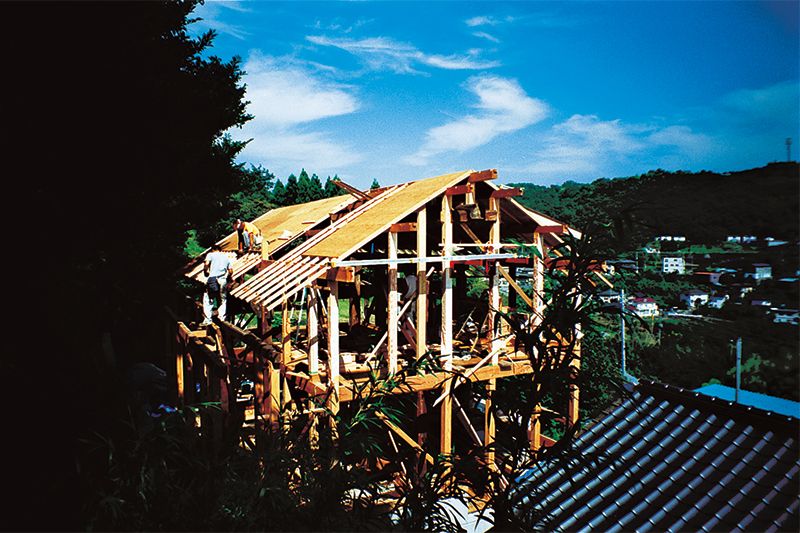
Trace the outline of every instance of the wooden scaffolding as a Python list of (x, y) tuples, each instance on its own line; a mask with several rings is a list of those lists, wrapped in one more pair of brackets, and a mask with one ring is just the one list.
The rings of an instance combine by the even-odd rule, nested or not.
[[(230, 293), (229, 309), (239, 307), (233, 318), (203, 329), (191, 318), (173, 316), (171, 337), (179, 406), (201, 401), (221, 402), (221, 414), (205, 422), (214, 430), (229, 423), (253, 429), (244, 441), (254, 446), (258, 431), (278, 427), (288, 412), (330, 416), (371, 385), (375, 376), (390, 377), (404, 371), (405, 379), (391, 393), (411, 396), (418, 417), (438, 411), (438, 428), (413, 433), (385, 418), (387, 428), (406, 445), (421, 451), (424, 443), (438, 437), (438, 453), (452, 455), (454, 416), (476, 446), (486, 446), (486, 461), (493, 464), (497, 423), (491, 405), (498, 380), (533, 372), (528, 354), (516, 351), (513, 333), (496, 315), (515, 316), (524, 327), (534, 327), (544, 311), (544, 275), (549, 248), (559, 245), (564, 234), (579, 234), (559, 221), (527, 209), (513, 199), (522, 191), (495, 185), (496, 170), (460, 172), (364, 192), (343, 185), (348, 195), (272, 210), (254, 221), (264, 236), (261, 252), (237, 254), (235, 233), (219, 241), (234, 259), (234, 287)], [(476, 422), (474, 406), (461, 405), (452, 390), (467, 382), (486, 388), (481, 424)], [(528, 429), (532, 450), (553, 443), (542, 435), (536, 409)], [(567, 425), (578, 419), (579, 390), (570, 385)], [(204, 254), (185, 268), (184, 276), (204, 284), (202, 264)], [(539, 252), (521, 253), (527, 246)]]

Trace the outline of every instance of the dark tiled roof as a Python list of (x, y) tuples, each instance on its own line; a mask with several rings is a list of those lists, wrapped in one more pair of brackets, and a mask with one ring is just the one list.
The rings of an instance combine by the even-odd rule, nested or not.
[(630, 398), (576, 440), (574, 461), (546, 465), (532, 472), (520, 488), (527, 493), (525, 504), (538, 502), (541, 519), (539, 527), (546, 530), (639, 531), (797, 531), (800, 502), (800, 457), (798, 420), (677, 388), (649, 382), (641, 382), (634, 389)]

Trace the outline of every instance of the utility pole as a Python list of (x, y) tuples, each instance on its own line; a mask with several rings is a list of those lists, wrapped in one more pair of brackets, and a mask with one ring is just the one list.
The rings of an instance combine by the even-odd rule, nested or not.
[(621, 314), (620, 312), (621, 334), (621, 367), (623, 376), (627, 376), (626, 365), (626, 337), (625, 332), (624, 309), (625, 304), (624, 293), (624, 289), (620, 291), (620, 306)]
[(741, 385), (741, 364), (742, 342), (742, 338), (738, 337), (736, 344), (736, 378), (735, 401), (737, 403), (739, 403), (739, 396)]
[(787, 151), (787, 162), (791, 162), (791, 149), (792, 139), (790, 138), (786, 138), (785, 142)]

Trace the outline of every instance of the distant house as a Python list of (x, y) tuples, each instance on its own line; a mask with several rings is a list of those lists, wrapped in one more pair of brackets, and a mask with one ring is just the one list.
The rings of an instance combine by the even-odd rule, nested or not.
[(614, 274), (618, 271), (625, 270), (636, 273), (640, 272), (639, 271), (638, 263), (634, 260), (626, 259), (620, 259), (616, 260), (610, 260), (606, 261), (607, 270), (609, 274)]
[(716, 272), (703, 271), (699, 272), (695, 272), (692, 277), (697, 281), (711, 284), (716, 285), (723, 285), (720, 281), (725, 272)]
[(667, 273), (672, 273), (685, 274), (685, 261), (683, 257), (662, 257), (662, 273), (669, 274)]
[(709, 293), (701, 290), (694, 289), (680, 294), (680, 300), (686, 304), (687, 308), (692, 309), (708, 303), (709, 299)]
[(788, 324), (797, 326), (800, 322), (800, 310), (796, 309), (775, 308), (771, 308), (770, 312), (773, 316), (773, 323)]
[(658, 304), (652, 298), (646, 297), (637, 297), (629, 300), (628, 303), (628, 309), (635, 312), (641, 317), (654, 317), (659, 315), (659, 311)]
[(655, 237), (657, 241), (680, 242), (685, 242), (687, 237), (683, 236), (678, 236), (662, 235), (662, 236)]
[(741, 236), (727, 236), (727, 242), (736, 243), (751, 243), (756, 242), (757, 238), (752, 235), (745, 235)]
[(710, 296), (706, 305), (710, 308), (721, 309), (725, 303), (729, 300), (729, 295), (713, 295)]
[(768, 279), (772, 279), (772, 272), (771, 265), (766, 263), (753, 263), (748, 271), (744, 273), (744, 278), (751, 278), (758, 282)]
[(620, 293), (611, 289), (608, 290), (598, 293), (597, 296), (600, 301), (607, 304), (621, 301), (620, 300)]

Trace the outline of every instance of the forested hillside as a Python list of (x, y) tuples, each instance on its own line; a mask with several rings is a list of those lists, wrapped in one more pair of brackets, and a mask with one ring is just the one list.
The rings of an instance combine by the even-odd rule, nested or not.
[(658, 235), (682, 235), (695, 242), (711, 242), (723, 240), (730, 234), (744, 234), (795, 241), (798, 237), (798, 213), (800, 193), (799, 167), (797, 163), (772, 163), (764, 167), (722, 174), (707, 172), (671, 172), (656, 170), (639, 176), (599, 180), (586, 184), (567, 182), (562, 185), (542, 186), (529, 183), (513, 184), (525, 188), (521, 203), (582, 229), (587, 229), (597, 222), (611, 223), (616, 231), (620, 247), (627, 245), (638, 246)]

